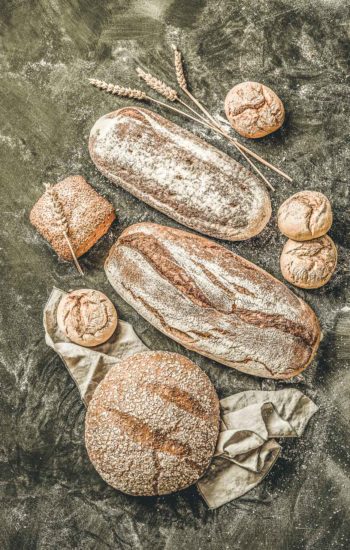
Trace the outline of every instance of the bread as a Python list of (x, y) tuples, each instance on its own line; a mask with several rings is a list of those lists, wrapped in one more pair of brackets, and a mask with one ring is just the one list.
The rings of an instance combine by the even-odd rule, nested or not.
[(117, 292), (145, 318), (158, 329), (187, 348), (246, 373), (263, 377), (282, 379), (293, 377), (307, 367), (314, 356), (319, 344), (320, 334), (319, 324), (315, 315), (308, 305), (295, 295), (283, 284), (258, 267), (210, 240), (179, 230), (149, 223), (135, 224), (124, 231), (111, 250), (105, 264), (105, 268), (108, 279)]
[(281, 127), (284, 121), (285, 115), (285, 111), (282, 102), (272, 89), (260, 83), (248, 81), (238, 84), (231, 89), (228, 93), (225, 100), (225, 109), (226, 115), (232, 127), (242, 136), (249, 138), (259, 138), (267, 135), (275, 131)]
[(93, 347), (101, 344), (107, 341), (112, 335), (116, 329), (118, 318), (116, 310), (113, 304), (102, 292), (90, 289), (79, 289), (69, 293), (62, 298), (57, 309), (57, 323), (61, 331), (73, 342), (86, 347)]
[[(86, 253), (107, 231), (116, 217), (113, 206), (90, 186), (82, 176), (70, 176), (53, 186), (56, 195), (64, 212), (68, 225), (68, 235), (75, 253), (78, 258)], [(47, 190), (39, 199), (30, 212), (30, 221), (43, 237), (48, 241), (59, 257), (65, 260), (73, 260), (69, 247), (55, 216), (50, 197)]]
[(333, 240), (326, 235), (313, 240), (300, 242), (289, 239), (286, 243), (282, 251), (280, 259), (281, 272), (284, 278), (297, 287), (308, 289), (314, 289), (324, 286), (330, 279), (336, 267), (337, 261), (337, 250)]
[(214, 454), (219, 428), (219, 403), (214, 387), (204, 372), (192, 362), (179, 354), (157, 351), (136, 354), (120, 362), (109, 371), (96, 390), (89, 404), (85, 424), (85, 441), (90, 460), (103, 479), (113, 487), (131, 495), (161, 495), (180, 490), (196, 482), (206, 471)]
[(332, 224), (333, 218), (331, 205), (327, 197), (319, 192), (306, 190), (297, 193), (288, 198), (280, 207), (278, 211), (278, 226), (281, 232), (288, 237), (296, 241), (305, 241), (317, 238), (327, 233)]
[(270, 219), (271, 213), (271, 205), (269, 196), (263, 183), (237, 162), (191, 133), (155, 113), (145, 109), (132, 107), (121, 109), (106, 115), (99, 119), (91, 130), (89, 145), (90, 156), (99, 170), (108, 178), (148, 204), (184, 225), (210, 236), (233, 241), (247, 239), (260, 233)]

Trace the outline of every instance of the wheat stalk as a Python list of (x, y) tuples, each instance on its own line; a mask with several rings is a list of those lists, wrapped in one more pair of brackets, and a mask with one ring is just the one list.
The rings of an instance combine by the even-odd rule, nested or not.
[[(211, 122), (215, 128), (235, 146), (237, 147), (244, 156), (243, 151), (244, 151), (257, 160), (289, 181), (293, 181), (291, 177), (261, 157), (239, 142), (236, 138), (232, 138), (219, 124), (197, 99), (189, 92), (183, 68), (182, 55), (179, 49), (175, 45), (171, 45), (174, 51), (174, 59), (175, 71), (178, 83), (180, 87), (187, 95), (191, 100)], [(271, 184), (268, 185), (272, 188)]]
[(67, 242), (69, 248), (72, 255), (73, 260), (80, 275), (85, 276), (78, 261), (68, 235), (69, 231), (69, 227), (68, 222), (66, 217), (61, 203), (54, 188), (50, 184), (46, 183), (44, 185), (51, 203), (52, 208), (57, 225), (59, 226)]

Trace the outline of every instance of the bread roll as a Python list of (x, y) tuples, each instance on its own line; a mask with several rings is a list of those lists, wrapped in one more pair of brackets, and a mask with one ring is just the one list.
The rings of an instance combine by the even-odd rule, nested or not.
[(184, 225), (210, 236), (233, 241), (251, 238), (261, 232), (271, 217), (271, 205), (268, 193), (263, 183), (237, 162), (191, 133), (155, 113), (145, 109), (132, 107), (121, 109), (106, 115), (99, 119), (91, 130), (89, 145), (90, 156), (97, 167), (105, 176), (143, 201)]
[(192, 362), (179, 354), (164, 352), (144, 352), (132, 356), (113, 367), (99, 385), (90, 401), (86, 417), (85, 430), (86, 447), (93, 465), (106, 482), (115, 488), (132, 495), (160, 495), (180, 490), (196, 482), (206, 471), (214, 454), (219, 428), (219, 403), (214, 387), (204, 372)]
[(286, 243), (281, 254), (280, 261), (281, 271), (284, 278), (297, 287), (308, 289), (315, 289), (324, 286), (330, 279), (336, 267), (337, 261), (337, 250), (333, 241), (327, 234), (316, 239), (300, 242), (294, 241), (290, 238)]
[(117, 326), (118, 316), (115, 308), (112, 302), (101, 292), (91, 289), (79, 289), (69, 293), (62, 298), (57, 309), (57, 322), (61, 331), (73, 342), (86, 347), (93, 347), (101, 344), (107, 341), (113, 334)]
[[(68, 235), (77, 258), (82, 256), (106, 233), (116, 217), (113, 206), (93, 189), (82, 176), (70, 176), (52, 186), (63, 210), (68, 226)], [(51, 245), (59, 257), (65, 260), (73, 260), (71, 252), (54, 212), (52, 203), (47, 190), (39, 199), (30, 212), (30, 221), (41, 234)]]
[(278, 211), (278, 226), (281, 232), (291, 239), (298, 241), (304, 241), (314, 239), (326, 234), (332, 224), (333, 218), (331, 205), (327, 197), (319, 192), (307, 190), (296, 193), (288, 198), (280, 207)]
[(320, 336), (319, 324), (315, 315), (308, 305), (295, 295), (283, 284), (258, 267), (210, 240), (179, 230), (149, 223), (135, 224), (124, 231), (111, 250), (105, 264), (108, 279), (119, 294), (156, 328), (186, 347), (226, 365), (252, 375), (280, 379), (290, 378), (305, 369), (312, 359), (318, 347)]
[(228, 93), (225, 100), (225, 109), (226, 115), (232, 127), (242, 136), (248, 138), (259, 138), (267, 135), (275, 131), (281, 127), (284, 121), (285, 115), (284, 107), (282, 102), (273, 90), (266, 86), (257, 82), (248, 81), (237, 84)]

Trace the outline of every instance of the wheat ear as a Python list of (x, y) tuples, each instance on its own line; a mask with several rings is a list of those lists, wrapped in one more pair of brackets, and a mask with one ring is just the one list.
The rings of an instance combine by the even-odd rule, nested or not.
[(69, 248), (72, 255), (73, 260), (80, 275), (84, 276), (83, 272), (76, 256), (70, 240), (68, 235), (69, 231), (69, 227), (68, 222), (66, 217), (61, 203), (54, 188), (50, 184), (46, 183), (44, 185), (45, 187), (51, 202), (52, 209), (54, 213), (54, 217), (58, 226), (59, 226), (67, 242)]
[(139, 100), (146, 100), (146, 93), (140, 90), (136, 89), (132, 89), (127, 87), (123, 87), (118, 85), (109, 84), (104, 81), (99, 80), (95, 79), (89, 79), (89, 82), (94, 86), (101, 90), (105, 91), (108, 93), (122, 97), (126, 97)]
[(139, 68), (137, 68), (137, 72), (140, 77), (149, 85), (149, 87), (156, 91), (170, 101), (174, 102), (178, 100), (178, 95), (176, 91), (159, 79), (146, 72)]
[(187, 89), (187, 83), (184, 72), (183, 66), (182, 55), (181, 53), (175, 45), (171, 45), (174, 51), (174, 58), (175, 70), (178, 83), (181, 89), (183, 90)]

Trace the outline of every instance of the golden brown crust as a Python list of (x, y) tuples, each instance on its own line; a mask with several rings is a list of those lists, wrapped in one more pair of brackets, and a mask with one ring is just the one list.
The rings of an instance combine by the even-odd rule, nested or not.
[(300, 242), (289, 239), (286, 243), (281, 253), (280, 262), (281, 270), (283, 277), (295, 286), (307, 289), (315, 289), (324, 286), (330, 279), (334, 272), (337, 262), (337, 250), (333, 241), (327, 234), (316, 239)]
[(278, 211), (278, 226), (281, 232), (288, 237), (296, 241), (304, 241), (317, 238), (327, 233), (332, 224), (333, 218), (331, 205), (327, 197), (319, 192), (306, 190), (297, 193), (287, 199), (280, 207)]
[(219, 402), (214, 387), (204, 372), (188, 359), (176, 353), (162, 352), (143, 352), (132, 356), (113, 367), (99, 385), (89, 404), (85, 425), (85, 442), (90, 459), (96, 469), (106, 482), (117, 489), (132, 495), (160, 495), (180, 490), (196, 482), (208, 468), (214, 453), (219, 430)]
[(125, 230), (111, 250), (105, 264), (106, 273), (112, 285), (122, 297), (159, 330), (189, 349), (246, 373), (267, 378), (288, 379), (305, 369), (316, 353), (320, 338), (320, 328), (317, 318), (309, 306), (294, 294), (282, 283), (258, 267), (210, 240), (177, 229), (147, 223), (133, 225)]
[(263, 84), (256, 82), (247, 81), (236, 85), (228, 92), (225, 101), (225, 109), (226, 115), (232, 127), (242, 136), (248, 138), (259, 138), (274, 132), (282, 126), (285, 116), (284, 106), (275, 92)]
[(111, 301), (101, 292), (91, 289), (79, 289), (69, 293), (62, 298), (57, 309), (57, 322), (61, 331), (73, 342), (86, 347), (93, 347), (101, 344), (107, 341), (113, 334), (117, 326), (118, 318), (116, 310)]
[(90, 155), (97, 168), (109, 179), (143, 201), (184, 225), (213, 237), (235, 241), (250, 238), (260, 233), (269, 221), (271, 214), (271, 204), (268, 192), (263, 182), (233, 159), (196, 136), (154, 112), (137, 107), (119, 109), (100, 118), (95, 124), (90, 133), (89, 148)]
[[(82, 176), (70, 176), (53, 186), (57, 197), (61, 204), (68, 223), (70, 240), (77, 257), (81, 256), (85, 253), (106, 233), (116, 217), (113, 206), (93, 189)], [(33, 225), (50, 244), (55, 251), (62, 259), (71, 261), (72, 257), (66, 240), (54, 216), (49, 196), (46, 191), (33, 207), (30, 213), (30, 220)]]

